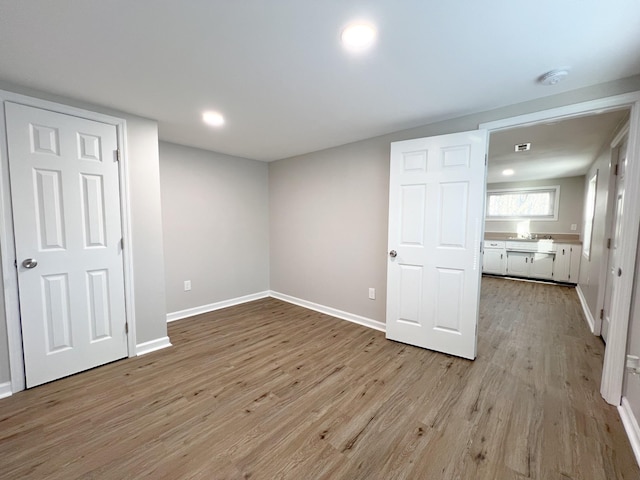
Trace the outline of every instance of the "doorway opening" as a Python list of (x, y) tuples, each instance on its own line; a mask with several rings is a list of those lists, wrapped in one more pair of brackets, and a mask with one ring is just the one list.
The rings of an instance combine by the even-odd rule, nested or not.
[[(615, 174), (620, 147), (618, 138), (628, 124), (630, 111), (626, 108), (612, 111), (496, 131), (490, 135), (487, 174), (487, 212), (485, 224), (485, 250), (483, 269), (485, 274), (543, 280), (576, 286), (592, 333), (606, 337), (606, 330), (600, 327), (611, 311), (603, 307), (611, 293), (611, 282), (607, 282), (605, 272), (612, 269), (616, 258), (609, 259), (609, 253), (616, 251), (617, 244), (613, 219), (615, 215), (615, 188), (623, 174), (623, 168), (618, 168), (620, 175)], [(529, 145), (526, 151), (517, 149), (522, 144)]]
[[(602, 278), (605, 270), (602, 259), (611, 215), (609, 193), (611, 188), (605, 178), (610, 167), (616, 133), (624, 129), (625, 120), (629, 120), (629, 147), (626, 159), (628, 188), (625, 192), (625, 214), (623, 218), (619, 255), (616, 261), (622, 265), (635, 265), (638, 230), (640, 190), (636, 187), (640, 169), (640, 165), (633, 161), (638, 155), (637, 133), (639, 121), (638, 102), (640, 94), (634, 93), (544, 111), (480, 125), (491, 133), (490, 144), (501, 134), (522, 133), (526, 128), (540, 127), (560, 131), (566, 122), (583, 119), (596, 122), (608, 118), (615, 120), (615, 128), (608, 132), (609, 139), (603, 139), (599, 153), (581, 173), (575, 172), (577, 177), (581, 177), (582, 192), (574, 195), (579, 196), (577, 220), (568, 222), (568, 235), (576, 235), (580, 253), (577, 262), (580, 266), (575, 283), (580, 296), (582, 284), (590, 286), (586, 279), (597, 285), (587, 301), (585, 294), (580, 297), (592, 332), (599, 334), (599, 312), (590, 313), (603, 298), (604, 294)], [(625, 276), (621, 276), (617, 281), (611, 313), (612, 323), (605, 352), (601, 393), (606, 401), (614, 405), (620, 405), (631, 299), (635, 284), (631, 267)], [(550, 244), (554, 243), (553, 233), (539, 230), (541, 224), (533, 224), (533, 218), (528, 218), (529, 224), (522, 224), (512, 232), (513, 240), (546, 241)], [(556, 212), (536, 210), (528, 206), (530, 216), (546, 214), (551, 218)], [(518, 137), (511, 146), (515, 155), (516, 146), (534, 142)], [(532, 275), (531, 258), (535, 266), (536, 259), (529, 256), (525, 261), (528, 269), (527, 274)], [(557, 161), (546, 167), (550, 170), (560, 169), (562, 162)], [(495, 169), (501, 176), (509, 167), (501, 164)], [(513, 228), (512, 227), (492, 228), (502, 233)], [(495, 207), (491, 212), (495, 216), (504, 213)], [(562, 216), (559, 205), (558, 226)], [(559, 237), (563, 240), (576, 240), (576, 238)], [(600, 203), (593, 195), (601, 194)], [(596, 161), (606, 166), (600, 170)], [(604, 216), (597, 208), (606, 209)], [(487, 221), (487, 234), (492, 230)], [(561, 183), (559, 197), (564, 194)], [(552, 201), (548, 193), (547, 204)], [(556, 179), (565, 177), (556, 174)], [(585, 245), (585, 234), (589, 237)], [(566, 232), (558, 231), (557, 236)], [(530, 166), (523, 163), (523, 168)]]

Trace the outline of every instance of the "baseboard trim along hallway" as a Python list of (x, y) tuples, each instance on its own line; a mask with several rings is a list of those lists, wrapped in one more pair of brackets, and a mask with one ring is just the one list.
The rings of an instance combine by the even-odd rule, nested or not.
[(621, 405), (617, 407), (623, 424), (638, 464), (640, 467), (640, 427), (637, 420), (634, 415), (630, 405), (626, 397), (622, 397)]
[(579, 298), (585, 318), (592, 334), (595, 332), (595, 321), (589, 309), (588, 305), (581, 289), (578, 284), (575, 289)]
[(11, 382), (6, 382), (4, 383), (0, 383), (0, 399), (3, 398), (11, 396), (12, 394)]

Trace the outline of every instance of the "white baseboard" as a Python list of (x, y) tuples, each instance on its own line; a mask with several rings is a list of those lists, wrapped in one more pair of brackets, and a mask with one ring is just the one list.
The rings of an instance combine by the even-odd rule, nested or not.
[(167, 322), (170, 322), (193, 316), (244, 303), (264, 298), (269, 297), (269, 290), (257, 293), (218, 302), (206, 305), (191, 308), (167, 314)]
[(328, 315), (352, 322), (373, 329), (384, 332), (386, 331), (386, 327), (385, 323), (340, 310), (318, 304), (277, 292), (271, 290), (270, 296), (277, 299)]
[(589, 327), (592, 334), (595, 334), (595, 321), (590, 311), (587, 303), (583, 293), (579, 285), (576, 286), (576, 291), (578, 295), (585, 317)]
[(6, 382), (4, 383), (0, 383), (0, 399), (3, 398), (11, 396), (12, 394), (11, 382)]
[(628, 401), (626, 397), (622, 397), (621, 405), (617, 407), (623, 424), (630, 442), (638, 464), (640, 467), (640, 428), (638, 421), (635, 417)]
[(172, 346), (172, 345), (168, 336), (156, 339), (136, 345), (136, 355), (138, 356), (146, 354), (165, 348)]
[(385, 332), (387, 327), (384, 323), (354, 314), (304, 300), (274, 291), (265, 291), (257, 293), (192, 308), (170, 313), (167, 314), (167, 323), (220, 309), (245, 303), (264, 298), (271, 297), (329, 315), (380, 331)]

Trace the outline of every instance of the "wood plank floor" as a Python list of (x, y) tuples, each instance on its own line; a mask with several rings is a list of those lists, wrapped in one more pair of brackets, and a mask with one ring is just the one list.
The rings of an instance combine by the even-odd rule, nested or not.
[(117, 362), (0, 400), (0, 478), (5, 479), (323, 479), (494, 479), (586, 479), (640, 479), (640, 473), (615, 408), (606, 404), (598, 394), (604, 349), (601, 341), (589, 334), (574, 290), (567, 287), (483, 278), (478, 360), (472, 362), (384, 340), (384, 334), (269, 298), (169, 324), (169, 334), (175, 347), (137, 358)]

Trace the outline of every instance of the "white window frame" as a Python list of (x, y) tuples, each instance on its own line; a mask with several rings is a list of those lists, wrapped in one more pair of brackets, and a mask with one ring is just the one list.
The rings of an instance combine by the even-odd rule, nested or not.
[(587, 184), (587, 188), (585, 206), (585, 217), (583, 241), (583, 248), (582, 252), (584, 257), (589, 260), (590, 256), (591, 244), (593, 232), (593, 227), (595, 215), (595, 210), (597, 194), (597, 187), (599, 175), (599, 171), (597, 169), (594, 174), (590, 176)]
[[(543, 221), (557, 221), (558, 219), (559, 202), (560, 194), (560, 185), (551, 185), (549, 186), (525, 187), (515, 187), (503, 189), (493, 189), (487, 190), (486, 205), (487, 205), (485, 217), (487, 221), (509, 221), (520, 220)], [(491, 195), (496, 193), (501, 194), (513, 193), (516, 194), (539, 192), (542, 191), (554, 192), (553, 215), (533, 215), (511, 216), (493, 216), (489, 215), (489, 200)]]

